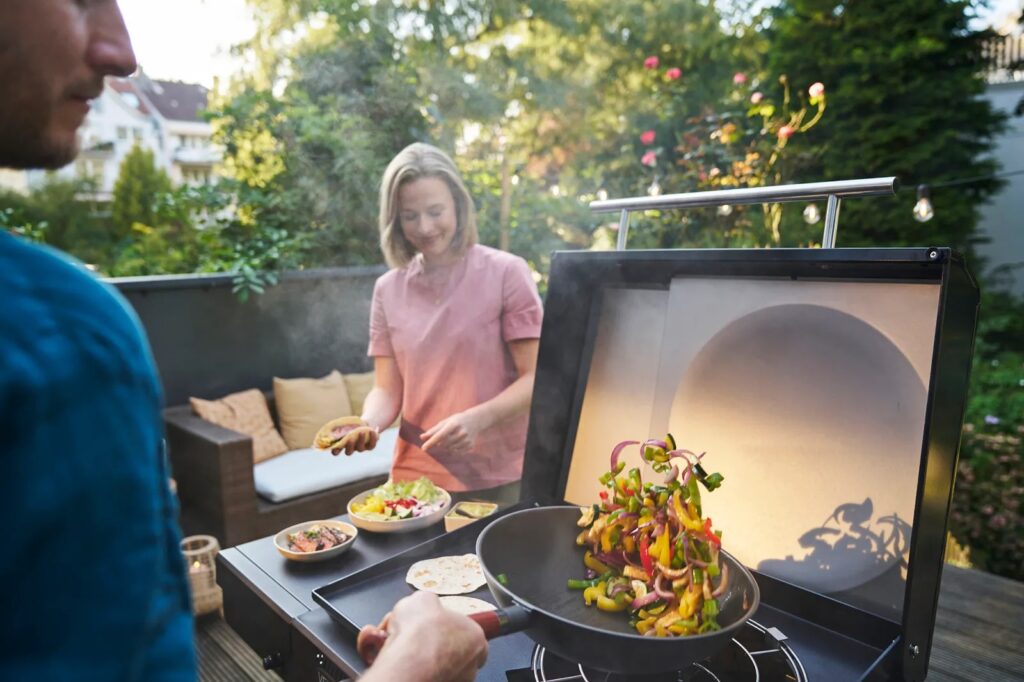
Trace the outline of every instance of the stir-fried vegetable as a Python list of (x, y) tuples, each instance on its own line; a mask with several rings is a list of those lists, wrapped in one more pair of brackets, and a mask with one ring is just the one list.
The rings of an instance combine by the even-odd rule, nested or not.
[[(713, 528), (712, 519), (702, 516), (700, 485), (710, 492), (721, 486), (723, 478), (719, 473), (708, 474), (701, 464), (702, 456), (677, 447), (671, 434), (665, 440), (627, 441), (618, 444), (611, 453), (610, 470), (599, 478), (605, 489), (600, 491), (600, 503), (581, 508), (577, 544), (588, 548), (584, 555), (587, 579), (569, 579), (568, 588), (582, 590), (585, 603), (610, 612), (629, 612), (631, 625), (644, 636), (683, 636), (718, 630), (718, 599), (729, 586), (728, 564), (720, 564), (721, 532)], [(643, 482), (638, 467), (625, 471), (625, 462), (618, 462), (622, 450), (633, 445), (640, 445), (642, 459), (665, 478), (662, 483)]]

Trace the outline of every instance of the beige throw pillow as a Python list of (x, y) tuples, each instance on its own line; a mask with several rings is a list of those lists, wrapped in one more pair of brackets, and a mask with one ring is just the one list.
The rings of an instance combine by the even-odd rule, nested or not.
[(192, 409), (201, 418), (223, 427), (251, 436), (253, 440), (254, 464), (271, 458), (288, 451), (288, 447), (274, 426), (265, 397), (257, 388), (228, 395), (215, 401), (190, 398)]
[(336, 370), (321, 378), (273, 379), (274, 394), (281, 431), (285, 441), (291, 449), (310, 448), (319, 428), (332, 419), (353, 414), (348, 392), (341, 373)]

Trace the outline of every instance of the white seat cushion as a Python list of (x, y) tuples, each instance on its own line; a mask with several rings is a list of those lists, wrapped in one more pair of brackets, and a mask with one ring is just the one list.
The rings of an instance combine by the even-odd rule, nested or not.
[(340, 486), (366, 478), (388, 473), (398, 433), (397, 427), (381, 432), (377, 446), (372, 451), (356, 453), (351, 456), (340, 455), (334, 456), (328, 452), (312, 449), (294, 450), (254, 465), (255, 491), (266, 500), (277, 503)]

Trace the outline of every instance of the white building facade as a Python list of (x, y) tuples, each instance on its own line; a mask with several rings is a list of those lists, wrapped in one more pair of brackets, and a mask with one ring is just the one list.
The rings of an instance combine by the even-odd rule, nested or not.
[[(150, 79), (141, 72), (127, 79), (108, 78), (103, 93), (95, 100), (79, 132), (80, 152), (75, 161), (54, 173), (61, 178), (92, 178), (97, 188), (93, 200), (110, 202), (124, 156), (136, 145), (153, 152), (156, 165), (167, 173), (173, 185), (210, 183), (216, 179), (216, 167), (223, 155), (212, 141), (212, 125), (202, 118), (208, 102), (208, 91), (200, 85)], [(44, 183), (49, 172), (0, 170), (0, 187), (25, 193)]]

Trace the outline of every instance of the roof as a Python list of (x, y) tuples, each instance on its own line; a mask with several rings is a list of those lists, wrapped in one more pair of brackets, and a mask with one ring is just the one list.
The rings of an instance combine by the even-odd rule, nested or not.
[(134, 85), (131, 81), (126, 79), (111, 78), (106, 80), (108, 85), (122, 96), (122, 100), (128, 105), (144, 115), (150, 115), (150, 110), (146, 103), (145, 99), (140, 96)]
[(206, 109), (208, 101), (208, 89), (200, 85), (175, 81), (154, 80), (144, 76), (133, 79), (134, 84), (158, 113), (168, 120), (200, 122), (204, 122), (200, 112)]

